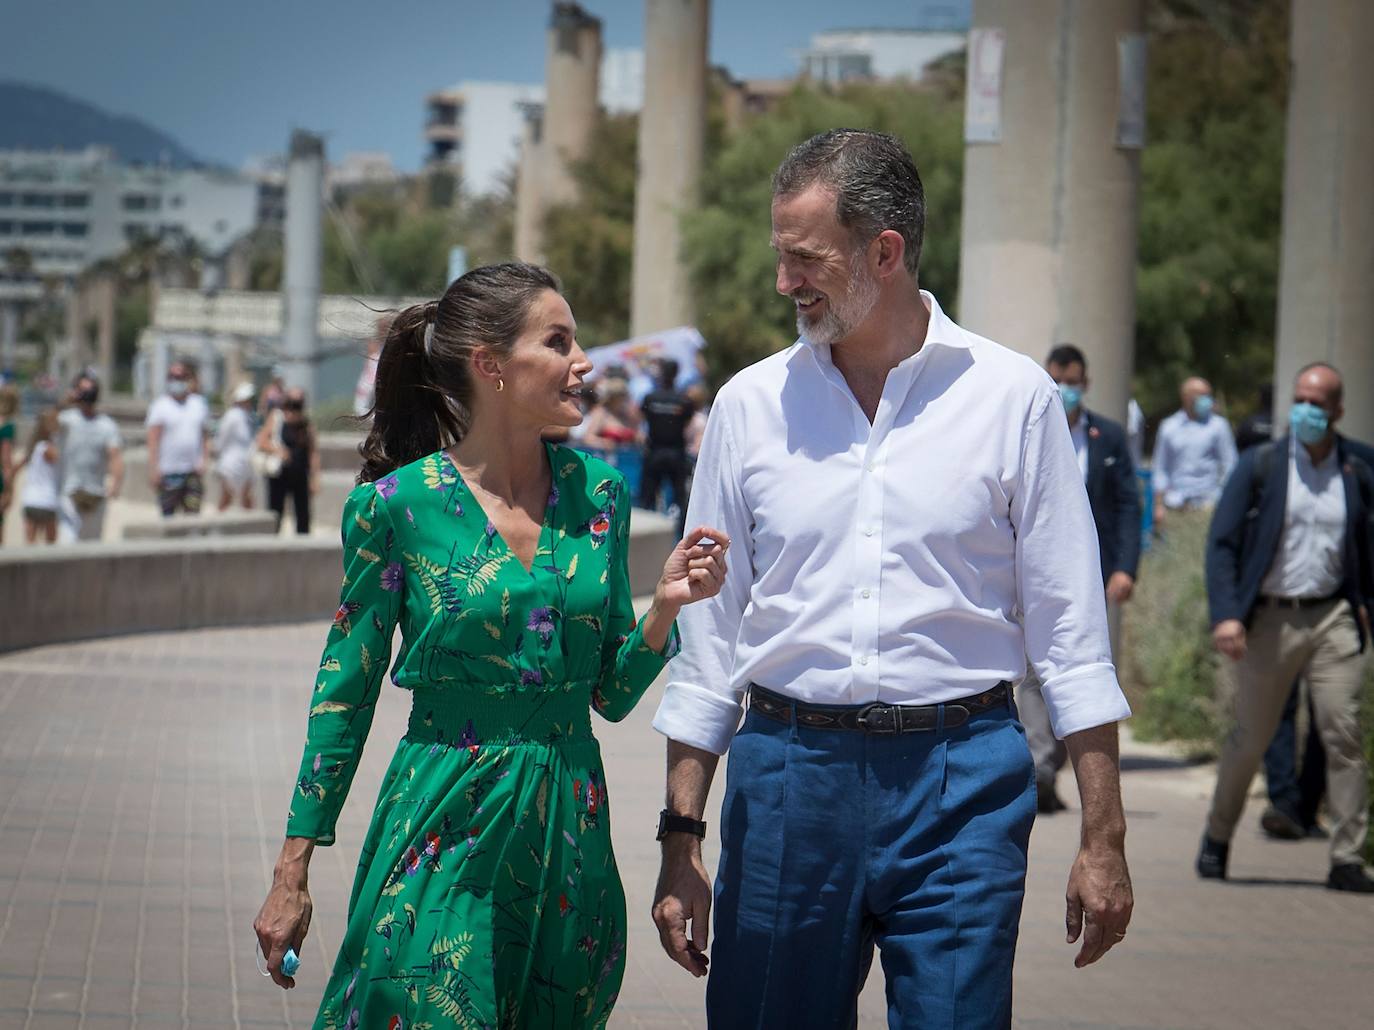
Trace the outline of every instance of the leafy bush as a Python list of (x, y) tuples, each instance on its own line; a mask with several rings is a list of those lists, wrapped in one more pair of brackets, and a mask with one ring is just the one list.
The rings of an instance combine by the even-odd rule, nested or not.
[(1133, 599), (1124, 607), (1119, 672), (1134, 712), (1133, 731), (1140, 740), (1180, 740), (1195, 754), (1214, 754), (1226, 719), (1218, 699), (1219, 658), (1211, 644), (1203, 565), (1209, 514), (1200, 512), (1172, 512), (1163, 532), (1143, 558)]

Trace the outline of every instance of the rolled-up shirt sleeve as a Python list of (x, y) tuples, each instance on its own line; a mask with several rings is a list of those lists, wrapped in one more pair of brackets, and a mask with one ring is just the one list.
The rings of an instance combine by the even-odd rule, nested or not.
[(1048, 389), (1037, 396), (1026, 431), (1020, 475), (1009, 513), (1016, 533), (1016, 566), (1018, 605), (1022, 614), (1026, 654), (1040, 679), (1055, 734), (1058, 738), (1128, 717), (1131, 711), (1119, 686), (1112, 661), (1096, 531), (1065, 417)]
[(711, 412), (702, 442), (688, 508), (687, 526), (709, 526), (727, 533), (731, 541), (726, 580), (717, 596), (685, 607), (678, 618), (683, 650), (669, 665), (669, 681), (652, 725), (670, 739), (720, 755), (726, 752), (743, 714), (743, 687), (736, 689), (733, 684), (736, 645), (752, 582), (752, 515), (743, 495), (740, 465), (726, 399), (721, 397)]

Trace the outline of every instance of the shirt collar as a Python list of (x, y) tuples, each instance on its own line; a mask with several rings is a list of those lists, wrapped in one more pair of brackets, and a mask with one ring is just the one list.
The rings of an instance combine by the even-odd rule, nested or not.
[(1305, 467), (1319, 471), (1326, 471), (1334, 467), (1339, 461), (1339, 447), (1334, 446), (1325, 458), (1319, 463), (1314, 462), (1309, 451), (1297, 440), (1296, 436), (1290, 436), (1290, 451), (1296, 461)]
[[(921, 290), (920, 295), (930, 314), (926, 336), (921, 348), (912, 358), (927, 351), (931, 347), (947, 347), (966, 350), (970, 348), (970, 341), (966, 331), (945, 314), (935, 297), (929, 291)], [(830, 344), (810, 343), (801, 337), (794, 343), (792, 353), (787, 360), (789, 364), (796, 362), (802, 354), (807, 354), (816, 365), (822, 369), (834, 367)], [(913, 359), (909, 358), (902, 365)]]

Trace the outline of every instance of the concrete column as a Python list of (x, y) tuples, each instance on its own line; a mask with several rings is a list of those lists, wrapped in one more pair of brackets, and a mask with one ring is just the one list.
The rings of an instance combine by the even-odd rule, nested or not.
[(525, 108), (516, 187), (516, 203), (514, 233), (514, 246), (516, 257), (522, 261), (541, 264), (544, 260), (542, 235), (545, 207), (543, 197), (543, 180), (542, 163), (544, 159), (543, 134), (543, 107), (532, 104)]
[(636, 336), (694, 322), (687, 269), (681, 257), (680, 218), (696, 206), (704, 148), (709, 0), (645, 0), (645, 97), (639, 125), (639, 147), (634, 232), (631, 329)]
[(284, 253), (283, 330), (281, 367), (286, 386), (304, 388), (310, 401), (315, 399), (318, 349), (317, 326), (321, 286), (324, 146), (322, 138), (297, 129), (291, 137), (287, 174)]
[(0, 371), (10, 372), (14, 370), (16, 365), (20, 314), (19, 302), (9, 301), (0, 303)]
[(569, 203), (577, 199), (577, 187), (571, 173), (571, 165), (587, 154), (599, 114), (598, 100), (600, 67), (602, 55), (602, 22), (584, 11), (578, 3), (554, 3), (549, 25), (546, 70), (546, 97), (544, 126), (543, 201), (546, 206)]
[[(974, 0), (974, 29), (1001, 29), (1004, 35), (998, 140), (966, 145), (959, 304), (960, 321), (968, 328), (1043, 362), (1051, 347), (1063, 341), (1077, 345), (1088, 358), (1091, 389), (1086, 403), (1114, 420), (1124, 420), (1131, 387), (1135, 317), (1135, 271), (1140, 153), (1137, 140), (1120, 146), (1121, 36), (1144, 32), (1143, 0)], [(1143, 76), (1125, 76), (1129, 101), (1143, 98)]]
[(1365, 0), (1292, 0), (1290, 49), (1291, 77), (1287, 117), (1283, 220), (1275, 378), (1275, 423), (1281, 433), (1286, 428), (1292, 381), (1301, 366), (1317, 360), (1330, 362), (1344, 374), (1345, 390), (1343, 432), (1355, 438), (1374, 443), (1374, 246), (1374, 59), (1374, 5)]
[(97, 327), (96, 335), (95, 364), (102, 382), (112, 384), (114, 380), (115, 365), (116, 295), (116, 280), (112, 274), (102, 274), (89, 286)]

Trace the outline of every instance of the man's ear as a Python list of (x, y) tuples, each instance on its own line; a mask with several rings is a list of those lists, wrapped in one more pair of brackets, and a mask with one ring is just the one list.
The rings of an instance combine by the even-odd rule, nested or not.
[(876, 238), (879, 277), (887, 278), (904, 268), (905, 241), (899, 233), (894, 230), (884, 230)]

